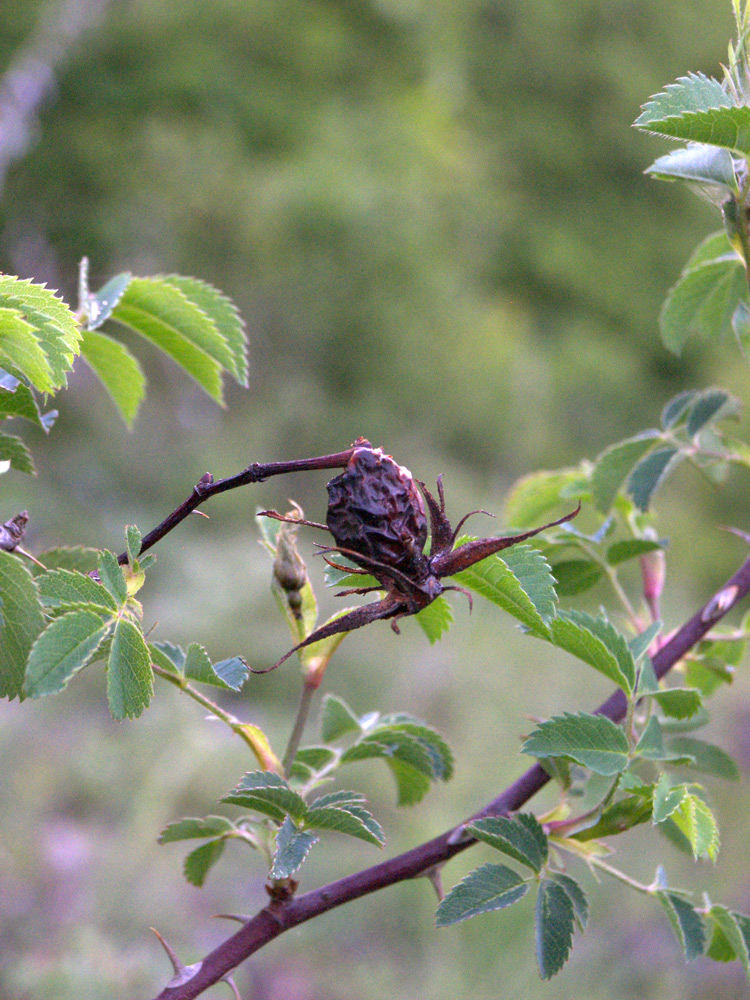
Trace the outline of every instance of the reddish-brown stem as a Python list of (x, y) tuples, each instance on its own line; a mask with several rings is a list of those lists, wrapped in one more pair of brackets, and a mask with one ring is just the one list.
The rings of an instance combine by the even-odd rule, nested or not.
[[(238, 474), (215, 482), (210, 474), (206, 473), (196, 485), (188, 498), (173, 511), (156, 527), (142, 538), (139, 555), (144, 553), (171, 531), (199, 506), (215, 495), (250, 484), (261, 482), (275, 475), (302, 471), (323, 470), (346, 467), (354, 449), (350, 448), (345, 451), (307, 459), (262, 464), (254, 463)], [(118, 556), (118, 562), (124, 565), (127, 561), (127, 553), (123, 553)]]
[[(205, 957), (192, 977), (178, 986), (165, 988), (155, 1000), (192, 1000), (224, 977), (251, 955), (283, 932), (341, 905), (401, 881), (423, 875), (436, 865), (442, 864), (474, 843), (472, 839), (462, 839), (461, 825), (398, 856), (282, 903), (272, 903), (249, 920), (234, 934)], [(750, 593), (750, 558), (731, 579), (694, 616), (672, 635), (653, 658), (654, 672), (660, 679), (740, 600)], [(550, 780), (549, 775), (536, 763), (473, 817), (505, 814), (519, 809)], [(618, 690), (595, 711), (617, 722), (624, 718), (628, 702), (623, 692)]]

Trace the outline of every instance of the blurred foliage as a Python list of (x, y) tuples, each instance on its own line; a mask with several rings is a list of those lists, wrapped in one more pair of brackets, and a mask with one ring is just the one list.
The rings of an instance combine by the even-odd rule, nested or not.
[[(51, 439), (34, 444), (40, 480), (5, 477), (7, 514), (28, 506), (35, 548), (67, 541), (117, 546), (126, 522), (148, 529), (183, 498), (206, 468), (222, 476), (249, 463), (337, 451), (363, 433), (429, 481), (444, 470), (451, 512), (486, 505), (495, 511), (512, 478), (541, 466), (572, 464), (655, 422), (665, 400), (687, 385), (747, 386), (747, 372), (712, 361), (698, 348), (671, 359), (658, 341), (656, 313), (690, 249), (712, 224), (708, 209), (671, 186), (653, 184), (640, 173), (668, 144), (642, 137), (629, 127), (647, 96), (690, 67), (717, 75), (732, 23), (728, 3), (630, 0), (527, 0), (333, 0), (276, 2), (119, 0), (66, 65), (55, 100), (42, 111), (36, 145), (10, 171), (0, 201), (0, 269), (46, 281), (74, 302), (77, 260), (90, 255), (93, 287), (118, 270), (192, 273), (223, 288), (238, 304), (251, 332), (251, 389), (229, 393), (227, 416), (205, 401), (166, 362), (150, 357), (149, 379), (158, 387), (129, 437), (93, 380), (79, 371)], [(176, 854), (154, 846), (158, 830), (182, 812), (207, 811), (250, 764), (164, 685), (139, 725), (115, 727), (106, 715), (101, 674), (90, 674), (58, 703), (5, 707), (1, 754), (11, 778), (0, 792), (2, 827), (9, 832), (0, 856), (1, 993), (11, 1000), (131, 997), (165, 982), (166, 962), (142, 937), (148, 922), (166, 932), (187, 962), (201, 955), (226, 932), (207, 920), (216, 911), (251, 912), (263, 902), (262, 879), (226, 871), (201, 891), (182, 884)], [(608, 686), (582, 688), (581, 676), (479, 607), (470, 621), (461, 607), (452, 634), (431, 650), (417, 628), (359, 636), (344, 643), (328, 680), (355, 708), (404, 706), (449, 733), (460, 764), (457, 779), (407, 818), (387, 813), (393, 792), (373, 774), (368, 796), (378, 801), (391, 853), (438, 831), (482, 802), (489, 766), (498, 787), (516, 775), (521, 714), (592, 707)], [(497, 996), (492, 983), (529, 997), (544, 996), (521, 925), (484, 918), (456, 931), (434, 931), (428, 889), (408, 885), (325, 918), (252, 962), (237, 981), (252, 996), (412, 996), (415, 980), (425, 998)], [(284, 642), (282, 625), (269, 626), (269, 579), (250, 516), (256, 503), (279, 504), (291, 493), (315, 519), (324, 508), (321, 476), (216, 501), (209, 526), (196, 517), (160, 548), (149, 612), (174, 639), (206, 641), (216, 659), (242, 651), (270, 662)], [(737, 996), (738, 970), (683, 965), (662, 919), (606, 887), (592, 902), (613, 924), (578, 945), (570, 971), (554, 985), (559, 997)], [(662, 501), (676, 566), (698, 568), (665, 611), (674, 625), (738, 559), (737, 544), (699, 526), (725, 519), (744, 527), (742, 490), (729, 490), (718, 518), (712, 493), (687, 475)], [(284, 735), (299, 683), (293, 668), (265, 678), (235, 710)], [(5, 68), (53, 0), (0, 5), (0, 69)], [(741, 681), (716, 724), (716, 743), (748, 745)], [(365, 845), (315, 862), (305, 887), (374, 861)], [(733, 788), (717, 806), (727, 828), (723, 872), (746, 865), (727, 820), (745, 809)], [(747, 909), (741, 886), (724, 879), (714, 892)], [(637, 877), (651, 878), (646, 846), (631, 858)], [(497, 757), (485, 767), (487, 732), (496, 733)], [(516, 670), (535, 680), (519, 693)]]

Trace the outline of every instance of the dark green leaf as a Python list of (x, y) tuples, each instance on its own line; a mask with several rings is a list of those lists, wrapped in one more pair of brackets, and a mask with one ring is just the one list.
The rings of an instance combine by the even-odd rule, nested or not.
[(661, 726), (658, 719), (652, 715), (649, 719), (636, 747), (636, 753), (647, 760), (676, 761), (681, 760), (664, 746)]
[(691, 436), (698, 434), (705, 426), (716, 422), (729, 416), (735, 416), (739, 412), (740, 406), (739, 401), (723, 390), (715, 389), (710, 389), (701, 393), (691, 409), (687, 425), (687, 433)]
[(565, 713), (539, 725), (523, 745), (522, 752), (539, 758), (554, 757), (568, 757), (598, 774), (615, 775), (624, 770), (628, 763), (628, 744), (623, 730), (604, 716), (584, 713), (573, 714)]
[(623, 637), (604, 619), (595, 619), (583, 612), (563, 612), (551, 623), (552, 643), (575, 656), (602, 673), (629, 694), (633, 689), (635, 681), (635, 668), (632, 656)]
[(397, 788), (397, 806), (403, 806), (414, 805), (420, 802), (430, 790), (430, 778), (421, 770), (397, 758), (386, 758), (385, 761), (394, 778)]
[(604, 571), (600, 565), (590, 560), (576, 559), (557, 562), (552, 564), (551, 568), (558, 594), (562, 596), (572, 596), (586, 591), (596, 584), (601, 578)]
[(708, 948), (706, 954), (716, 961), (731, 961), (737, 959), (741, 962), (746, 975), (750, 977), (750, 963), (748, 953), (748, 942), (738, 919), (744, 915), (737, 914), (718, 904), (713, 904), (706, 917), (709, 928), (712, 932)]
[(482, 914), (507, 907), (522, 898), (528, 890), (528, 886), (519, 875), (507, 866), (489, 863), (482, 866), (471, 872), (447, 894), (438, 907), (436, 915), (436, 923), (439, 928)]
[(541, 826), (532, 814), (519, 813), (511, 817), (490, 817), (477, 820), (469, 824), (466, 829), (468, 833), (527, 866), (538, 873), (547, 861), (548, 853), (548, 841)]
[(732, 757), (719, 747), (704, 741), (685, 736), (678, 736), (669, 740), (668, 747), (671, 752), (680, 756), (689, 756), (695, 759), (691, 765), (694, 769), (723, 779), (736, 781), (741, 777), (739, 769)]
[(575, 839), (582, 841), (597, 840), (604, 837), (620, 834), (649, 820), (652, 815), (652, 798), (639, 795), (628, 795), (607, 807), (595, 824), (574, 834)]
[(269, 879), (281, 879), (288, 878), (300, 868), (310, 850), (320, 840), (315, 834), (297, 829), (291, 819), (287, 816), (280, 827), (276, 836), (276, 850), (274, 855), (273, 864), (269, 874)]
[(568, 896), (573, 906), (574, 913), (576, 922), (580, 930), (584, 930), (587, 925), (589, 913), (587, 897), (577, 881), (565, 874), (558, 872), (551, 872), (548, 876), (549, 880), (557, 883)]
[(139, 363), (123, 344), (104, 334), (88, 330), (84, 332), (81, 347), (82, 356), (112, 398), (127, 426), (131, 428), (145, 394), (146, 380)]
[(540, 885), (535, 909), (537, 962), (543, 979), (549, 979), (561, 969), (567, 960), (571, 949), (575, 920), (575, 909), (570, 895), (558, 881), (550, 879), (543, 879)]
[(123, 572), (114, 554), (108, 551), (102, 551), (98, 558), (98, 571), (101, 582), (119, 605), (123, 605), (127, 600), (127, 587)]
[(339, 806), (314, 806), (309, 809), (304, 821), (306, 828), (320, 830), (324, 829), (334, 831), (358, 838), (381, 847), (385, 841), (385, 837), (381, 827), (368, 810), (359, 805), (350, 803), (343, 803)]
[(43, 628), (45, 623), (35, 583), (29, 572), (18, 557), (0, 550), (0, 597), (3, 623), (0, 629), (0, 696), (11, 698), (22, 695), (25, 668), (28, 656), (34, 641)]
[(215, 837), (234, 830), (234, 825), (224, 817), (212, 815), (202, 818), (185, 818), (169, 824), (161, 833), (157, 839), (160, 844), (181, 841), (186, 839)]
[(692, 905), (680, 896), (674, 893), (666, 891), (657, 891), (656, 895), (665, 910), (676, 937), (683, 949), (686, 959), (691, 960), (703, 954), (706, 944), (706, 932), (703, 920)]
[(632, 469), (645, 454), (652, 449), (660, 438), (659, 432), (650, 430), (609, 447), (596, 458), (591, 480), (592, 491), (597, 509), (603, 514), (608, 514), (622, 486)]
[(663, 550), (663, 545), (657, 542), (644, 539), (627, 539), (615, 543), (610, 546), (607, 551), (606, 556), (607, 561), (612, 567), (634, 558), (639, 557), (650, 552)]
[(138, 717), (148, 705), (153, 692), (153, 676), (149, 652), (140, 629), (128, 619), (120, 619), (116, 625), (107, 665), (107, 691), (110, 710), (114, 719), (118, 720)]
[(269, 771), (254, 771), (246, 774), (232, 792), (223, 797), (221, 801), (257, 811), (282, 822), (287, 814), (295, 820), (300, 820), (305, 816), (307, 808), (303, 799), (289, 787), (288, 783), (281, 776)]
[(9, 462), (11, 467), (17, 471), (33, 475), (35, 471), (30, 452), (22, 440), (17, 436), (0, 433), (0, 462)]
[(688, 265), (665, 299), (659, 318), (661, 337), (666, 347), (678, 356), (691, 336), (697, 336), (716, 339), (732, 332), (732, 320), (737, 308), (747, 293), (742, 262), (727, 243), (727, 252), (723, 255), (693, 268)]
[(325, 694), (321, 711), (321, 736), (324, 742), (329, 743), (334, 742), (349, 734), (362, 732), (359, 721), (347, 704), (341, 699), (331, 694)]
[(226, 841), (222, 838), (211, 840), (197, 848), (186, 856), (183, 869), (186, 880), (197, 887), (202, 887), (210, 869), (219, 859), (223, 853)]
[(19, 417), (30, 421), (40, 428), (45, 429), (36, 401), (32, 392), (24, 383), (17, 383), (14, 389), (0, 388), (0, 417), (5, 418)]
[[(691, 408), (693, 402), (698, 394), (697, 390), (691, 389), (682, 392), (671, 399), (665, 406), (662, 411), (661, 420), (662, 427), (667, 431), (680, 423), (684, 423)], [(727, 247), (725, 237), (722, 243), (722, 251), (726, 251)]]
[(642, 511), (646, 511), (653, 495), (666, 477), (667, 473), (673, 469), (683, 456), (674, 446), (654, 451), (636, 465), (628, 478), (627, 489), (637, 507)]
[(77, 610), (69, 612), (51, 623), (36, 639), (29, 656), (24, 687), (25, 693), (32, 698), (61, 691), (67, 684), (71, 677), (91, 661), (109, 630), (109, 621), (103, 622), (101, 616), (89, 610)]

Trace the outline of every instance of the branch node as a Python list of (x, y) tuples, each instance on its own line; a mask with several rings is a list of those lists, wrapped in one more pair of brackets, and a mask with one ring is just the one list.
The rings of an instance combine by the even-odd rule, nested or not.
[(471, 841), (474, 838), (466, 831), (466, 824), (461, 824), (451, 832), (447, 839), (447, 843), (452, 846), (453, 846)]
[(211, 915), (217, 919), (226, 919), (235, 921), (241, 924), (245, 924), (251, 919), (251, 915), (247, 915), (227, 913), (219, 913)]

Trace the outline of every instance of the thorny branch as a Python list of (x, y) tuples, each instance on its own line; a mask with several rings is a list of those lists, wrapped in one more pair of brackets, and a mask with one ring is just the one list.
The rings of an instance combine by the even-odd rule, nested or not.
[[(473, 839), (465, 837), (463, 823), (439, 836), (389, 860), (284, 902), (272, 902), (244, 924), (239, 931), (226, 940), (193, 967), (196, 972), (187, 980), (163, 990), (155, 1000), (191, 1000), (225, 977), (247, 958), (282, 933), (343, 904), (404, 880), (425, 875), (474, 843)], [(688, 621), (672, 635), (652, 658), (656, 677), (661, 678), (736, 604), (750, 592), (750, 557), (721, 589)], [(519, 809), (549, 782), (550, 776), (536, 763), (472, 818), (502, 815)], [(619, 723), (626, 716), (627, 698), (619, 689), (595, 711)]]

